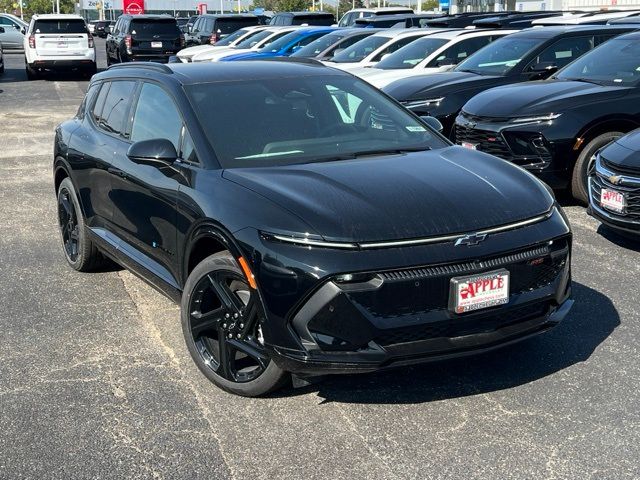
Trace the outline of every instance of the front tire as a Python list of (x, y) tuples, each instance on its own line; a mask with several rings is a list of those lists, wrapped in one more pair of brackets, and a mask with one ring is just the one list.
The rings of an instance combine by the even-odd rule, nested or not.
[(58, 218), (64, 253), (68, 264), (75, 270), (83, 272), (92, 271), (104, 266), (107, 261), (97, 249), (87, 235), (84, 220), (73, 184), (69, 178), (65, 178), (61, 183), (58, 189)]
[(622, 132), (608, 132), (598, 136), (589, 142), (583, 149), (579, 155), (573, 170), (571, 186), (572, 194), (574, 198), (584, 203), (588, 203), (588, 178), (592, 168), (594, 167), (592, 158), (599, 149), (624, 135)]
[(185, 285), (181, 306), (182, 327), (187, 347), (197, 366), (208, 379), (224, 390), (241, 396), (254, 397), (263, 395), (282, 387), (290, 377), (272, 361), (264, 346), (262, 335), (262, 324), (264, 320), (264, 312), (258, 292), (250, 287), (236, 261), (228, 251), (209, 256), (197, 265), (189, 276)]

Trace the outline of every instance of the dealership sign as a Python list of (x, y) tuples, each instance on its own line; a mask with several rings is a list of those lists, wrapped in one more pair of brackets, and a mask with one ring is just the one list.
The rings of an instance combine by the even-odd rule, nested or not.
[(144, 14), (144, 0), (123, 0), (123, 13), (128, 14)]

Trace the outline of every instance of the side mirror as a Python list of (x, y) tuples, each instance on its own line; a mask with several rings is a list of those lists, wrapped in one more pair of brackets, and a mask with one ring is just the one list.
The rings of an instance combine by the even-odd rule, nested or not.
[(436, 117), (430, 116), (421, 116), (420, 118), (428, 125), (435, 130), (440, 133), (442, 133), (443, 129), (444, 128), (442, 124)]
[(297, 45), (293, 47), (292, 46), (291, 52), (294, 53), (302, 48), (302, 46), (301, 45)]
[(445, 58), (437, 62), (437, 66), (440, 67), (456, 65), (453, 59), (449, 58)]
[(127, 156), (135, 163), (159, 167), (172, 165), (178, 157), (175, 147), (172, 142), (166, 139), (151, 139), (133, 143), (127, 151)]
[(332, 56), (334, 56), (340, 53), (346, 49), (344, 48), (338, 48), (333, 51)]
[(532, 75), (532, 77), (538, 79), (547, 77), (553, 74), (559, 70), (558, 66), (553, 62), (540, 62), (537, 64), (533, 65), (531, 69), (529, 70)]
[(0, 27), (0, 33), (5, 33), (5, 31), (4, 27)]
[(26, 27), (23, 27), (19, 29), (22, 34), (25, 35), (26, 35)]

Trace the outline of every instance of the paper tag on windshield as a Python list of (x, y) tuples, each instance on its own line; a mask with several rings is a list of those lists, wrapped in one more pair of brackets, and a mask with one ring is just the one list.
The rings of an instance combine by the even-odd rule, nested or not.
[(408, 131), (413, 132), (423, 132), (427, 130), (424, 127), (420, 126), (407, 126), (405, 127)]

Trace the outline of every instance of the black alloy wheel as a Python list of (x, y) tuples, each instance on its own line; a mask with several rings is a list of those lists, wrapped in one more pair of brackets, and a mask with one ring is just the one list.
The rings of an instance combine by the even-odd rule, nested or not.
[(58, 197), (58, 214), (59, 222), (65, 254), (68, 260), (73, 263), (77, 261), (79, 253), (79, 235), (80, 233), (76, 210), (72, 200), (70, 190), (65, 186), (61, 186)]
[(69, 265), (77, 271), (92, 271), (103, 268), (111, 263), (97, 249), (85, 232), (85, 223), (73, 184), (69, 178), (65, 178), (61, 183), (58, 189), (58, 220), (65, 257)]
[(244, 396), (258, 396), (278, 388), (283, 382), (285, 375), (271, 360), (265, 348), (262, 330), (264, 315), (258, 292), (250, 287), (247, 280), (234, 259), (227, 251), (209, 257), (196, 267), (188, 279), (182, 304), (183, 332), (190, 352), (201, 371), (211, 380), (225, 390)]

